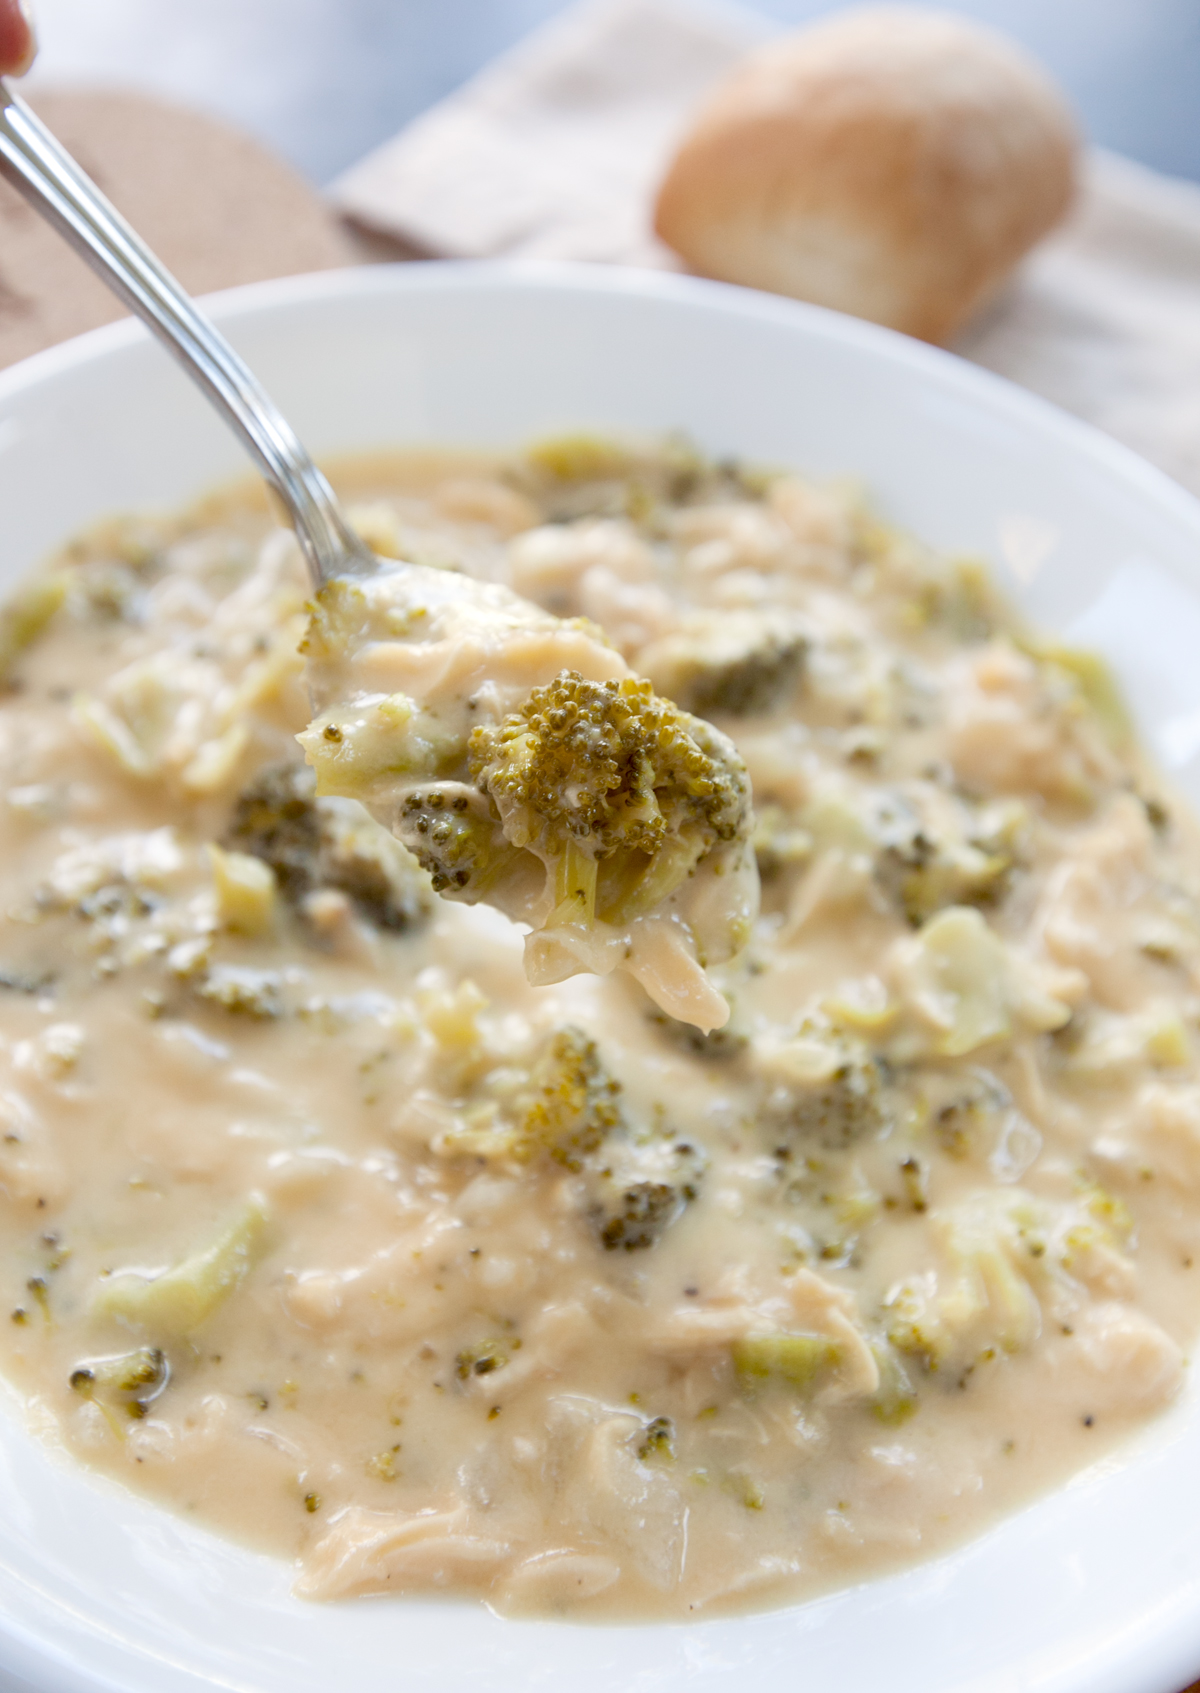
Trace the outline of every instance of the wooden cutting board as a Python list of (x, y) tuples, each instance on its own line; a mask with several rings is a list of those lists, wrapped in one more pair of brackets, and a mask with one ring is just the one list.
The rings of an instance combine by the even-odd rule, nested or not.
[[(258, 142), (208, 117), (139, 94), (103, 91), (31, 92), (29, 103), (192, 294), (279, 276), (329, 269), (380, 255), (367, 251), (309, 184)], [(0, 182), (0, 367), (125, 314), (118, 302), (49, 226), (6, 183)]]

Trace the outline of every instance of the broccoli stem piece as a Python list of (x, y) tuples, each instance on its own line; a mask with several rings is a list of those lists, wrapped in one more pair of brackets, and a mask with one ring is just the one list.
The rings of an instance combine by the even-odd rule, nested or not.
[(599, 867), (597, 860), (584, 851), (574, 840), (568, 840), (563, 853), (555, 868), (556, 904), (550, 920), (550, 926), (565, 922), (590, 922), (595, 918)]
[(9, 686), (16, 661), (43, 633), (64, 602), (70, 579), (64, 571), (38, 576), (25, 583), (0, 609), (0, 686)]
[(213, 1239), (184, 1261), (152, 1278), (126, 1271), (104, 1282), (92, 1304), (95, 1313), (150, 1332), (160, 1339), (185, 1338), (212, 1316), (227, 1297), (238, 1287), (261, 1252), (266, 1225), (266, 1206), (261, 1198), (254, 1194)]
[(823, 1375), (839, 1363), (840, 1353), (837, 1343), (825, 1335), (810, 1333), (755, 1333), (735, 1342), (732, 1349), (734, 1367), (744, 1381), (777, 1381), (802, 1390), (811, 1390)]

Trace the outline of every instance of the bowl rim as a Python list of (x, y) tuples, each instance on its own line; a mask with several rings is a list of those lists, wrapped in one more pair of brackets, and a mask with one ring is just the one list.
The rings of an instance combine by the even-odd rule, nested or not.
[[(252, 282), (195, 297), (217, 324), (232, 324), (261, 317), (295, 305), (344, 297), (498, 290), (629, 296), (675, 304), (717, 307), (760, 322), (793, 325), (936, 379), (944, 388), (990, 404), (1000, 415), (1049, 431), (1157, 501), (1166, 503), (1178, 519), (1200, 526), (1200, 498), (1124, 443), (1051, 401), (953, 350), (915, 339), (896, 330), (823, 306), (716, 280), (676, 272), (579, 261), (523, 259), (431, 259), (355, 265)], [(154, 339), (147, 326), (127, 316), (46, 348), (0, 371), (0, 404), (85, 364), (101, 361)]]
[[(202, 297), (203, 308), (236, 337), (237, 327), (295, 305), (375, 296), (508, 291), (633, 297), (681, 306), (714, 308), (763, 323), (796, 328), (879, 358), (1002, 418), (1056, 439), (1065, 451), (1084, 456), (1200, 539), (1200, 500), (1126, 446), (1045, 399), (951, 351), (918, 342), (889, 329), (824, 308), (677, 273), (552, 261), (430, 261), (351, 267), (248, 284)], [(1102, 1665), (1086, 1665), (1088, 1693), (1174, 1693), (1200, 1665), (1200, 1593), (1189, 1609), (1172, 1616), (1156, 1636), (1152, 1651), (1140, 1637)], [(40, 352), (0, 372), (0, 442), (5, 405), (84, 366), (101, 364), (151, 340), (150, 332), (134, 319), (122, 319)], [(0, 1671), (45, 1675), (44, 1686), (94, 1693), (118, 1686), (101, 1671), (94, 1678), (68, 1670), (32, 1632), (0, 1618)], [(1117, 1449), (1122, 1458), (1135, 1455), (1143, 1441), (1137, 1435)], [(931, 1568), (960, 1554), (958, 1547), (920, 1567)], [(2, 1651), (6, 1644), (17, 1648), (10, 1657)]]

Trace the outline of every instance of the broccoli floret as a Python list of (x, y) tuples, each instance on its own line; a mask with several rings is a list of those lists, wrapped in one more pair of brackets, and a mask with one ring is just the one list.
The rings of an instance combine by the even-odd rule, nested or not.
[(618, 1196), (617, 1209), (610, 1215), (599, 1214), (598, 1223), (600, 1238), (606, 1250), (637, 1250), (651, 1246), (683, 1207), (678, 1190), (670, 1184), (658, 1182), (636, 1182)]
[(806, 646), (804, 640), (768, 635), (760, 646), (737, 656), (698, 669), (679, 700), (687, 709), (705, 717), (715, 712), (738, 716), (747, 716), (767, 712), (777, 706), (801, 672)]
[(762, 498), (770, 479), (732, 461), (708, 462), (686, 438), (678, 437), (650, 445), (585, 435), (568, 435), (536, 443), (510, 468), (509, 477), (535, 500), (547, 519), (562, 521), (584, 516), (627, 516), (653, 529), (660, 510), (683, 503), (719, 503), (735, 499)]
[(382, 930), (399, 933), (415, 927), (428, 916), (431, 905), (427, 884), (403, 846), (364, 813), (354, 801), (316, 800), (321, 836), (321, 849), (316, 870), (321, 884), (349, 895), (361, 914)]
[(658, 1415), (645, 1425), (638, 1440), (637, 1455), (642, 1462), (650, 1462), (654, 1460), (673, 1460), (676, 1455), (675, 1429), (671, 1418)]
[(1006, 893), (1015, 857), (1005, 841), (983, 842), (950, 839), (926, 828), (909, 805), (899, 795), (888, 795), (875, 821), (881, 844), (875, 863), (875, 879), (901, 909), (910, 926), (917, 927), (950, 905), (989, 905), (998, 903)]
[(829, 1079), (810, 1087), (795, 1085), (774, 1089), (767, 1108), (771, 1125), (813, 1141), (826, 1150), (840, 1150), (883, 1127), (885, 1114), (881, 1097), (882, 1077), (878, 1063), (866, 1053), (851, 1052)]
[(802, 828), (785, 808), (776, 803), (768, 803), (756, 810), (752, 840), (760, 878), (766, 883), (798, 865), (807, 863), (812, 858), (813, 838), (807, 829)]
[(698, 1195), (706, 1161), (700, 1149), (689, 1141), (658, 1138), (635, 1141), (622, 1136), (608, 1141), (590, 1162), (588, 1172), (589, 1212), (601, 1243), (606, 1250), (635, 1251), (651, 1247)]
[(554, 1031), (532, 1070), (529, 1090), (518, 1100), (511, 1124), (496, 1137), (503, 1155), (526, 1163), (545, 1155), (581, 1178), (583, 1211), (604, 1249), (632, 1251), (651, 1246), (697, 1194), (707, 1160), (700, 1149), (689, 1142), (658, 1135), (635, 1138), (623, 1106), (621, 1085), (606, 1071), (595, 1042), (578, 1028), (567, 1026)]
[(427, 917), (430, 906), (426, 885), (403, 847), (369, 819), (356, 802), (315, 797), (315, 773), (302, 763), (286, 762), (264, 768), (240, 795), (224, 843), (227, 848), (254, 856), (270, 866), (283, 895), (294, 907), (319, 888), (332, 888), (350, 895), (361, 913), (381, 929), (403, 933)]
[(600, 437), (579, 434), (558, 437), (534, 444), (512, 468), (513, 480), (533, 497), (546, 517), (559, 522), (586, 516), (629, 516), (637, 520), (650, 517), (662, 503), (673, 504), (694, 494), (714, 478), (711, 469), (689, 443), (679, 439), (648, 448)]
[(518, 851), (506, 841), (487, 808), (486, 797), (460, 783), (443, 783), (407, 794), (394, 829), (431, 878), (434, 891), (449, 898), (459, 898), (474, 904), (505, 872), (513, 867)]
[(887, 1342), (894, 1352), (915, 1361), (921, 1368), (931, 1373), (937, 1371), (952, 1343), (934, 1297), (913, 1279), (900, 1284), (890, 1292), (883, 1308)]
[(82, 1397), (96, 1402), (119, 1433), (114, 1417), (117, 1412), (135, 1420), (143, 1418), (151, 1405), (164, 1391), (170, 1380), (170, 1367), (165, 1353), (157, 1347), (141, 1347), (128, 1354), (92, 1360), (76, 1368), (69, 1378), (71, 1388)]
[(510, 1362), (510, 1353), (513, 1345), (519, 1346), (519, 1340), (515, 1343), (492, 1339), (461, 1350), (456, 1355), (455, 1364), (456, 1376), (464, 1382), (474, 1377), (487, 1375), (504, 1368)]
[[(524, 959), (530, 983), (542, 986), (581, 972), (627, 969), (662, 1007), (708, 1028), (724, 1022), (728, 1009), (702, 972), (744, 946), (758, 910), (758, 882), (749, 845), (751, 783), (728, 737), (655, 695), (650, 684), (625, 674), (623, 661), (595, 626), (556, 619), (494, 583), (414, 567), (369, 578), (315, 612), (309, 646), (317, 661), (317, 694), (340, 700), (297, 737), (318, 774), (317, 793), (358, 798), (437, 875), (439, 893), (469, 903), (482, 899), (529, 927)], [(420, 686), (421, 705), (404, 693), (366, 692), (399, 665), (409, 686), (429, 662), (436, 667)]]
[(952, 637), (966, 644), (976, 644), (987, 640), (1005, 621), (985, 566), (973, 559), (954, 560), (941, 579), (927, 583), (919, 600), (919, 608), (928, 622), (942, 625)]
[(941, 910), (953, 905), (989, 906), (1000, 902), (1006, 890), (1013, 860), (1005, 855), (987, 854), (968, 843), (950, 852), (942, 849), (920, 830), (903, 843), (890, 843), (881, 850), (875, 865), (876, 880), (901, 908), (910, 926), (917, 928)]
[(477, 727), (469, 742), (470, 774), (495, 803), (506, 838), (515, 846), (533, 851), (554, 875), (555, 910), (550, 922), (629, 921), (669, 898), (710, 851), (743, 838), (749, 825), (749, 779), (732, 743), (714, 729), (655, 695), (649, 683), (634, 678), (596, 683), (566, 669), (548, 686), (534, 689), (522, 708), (495, 725)]
[(994, 1138), (997, 1120), (1012, 1104), (1011, 1095), (996, 1079), (985, 1072), (974, 1072), (966, 1078), (954, 1077), (956, 1085), (950, 1095), (932, 1103), (931, 1124), (935, 1137), (945, 1152), (956, 1158), (967, 1158), (990, 1138)]
[(531, 1093), (525, 1102), (518, 1128), (518, 1144), (527, 1158), (542, 1149), (570, 1170), (580, 1170), (585, 1156), (595, 1151), (609, 1135), (626, 1127), (620, 1102), (621, 1084), (610, 1077), (601, 1062), (595, 1042), (576, 1027), (568, 1026), (556, 1031), (533, 1071)]
[(688, 711), (706, 718), (714, 713), (742, 717), (768, 712), (779, 706), (802, 673), (809, 641), (801, 634), (750, 612), (708, 618), (664, 639), (642, 654), (641, 661), (656, 688)]
[(194, 991), (202, 998), (217, 1005), (230, 1014), (246, 1016), (259, 1021), (268, 1021), (279, 1018), (283, 1014), (282, 979), (280, 972), (230, 964), (213, 965), (193, 981)]
[(315, 775), (302, 763), (287, 762), (268, 766), (257, 775), (239, 796), (224, 843), (227, 847), (259, 858), (272, 869), (283, 896), (295, 904), (316, 886), (316, 862), (320, 851), (321, 833), (315, 794)]

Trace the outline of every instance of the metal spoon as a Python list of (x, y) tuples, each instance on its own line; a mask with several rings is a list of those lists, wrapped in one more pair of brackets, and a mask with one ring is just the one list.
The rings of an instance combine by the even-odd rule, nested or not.
[(166, 346), (236, 432), (287, 511), (317, 587), (335, 576), (376, 569), (376, 561), (347, 523), (331, 487), (254, 375), (161, 263), (36, 116), (0, 79), (0, 172), (82, 256), (96, 273)]

